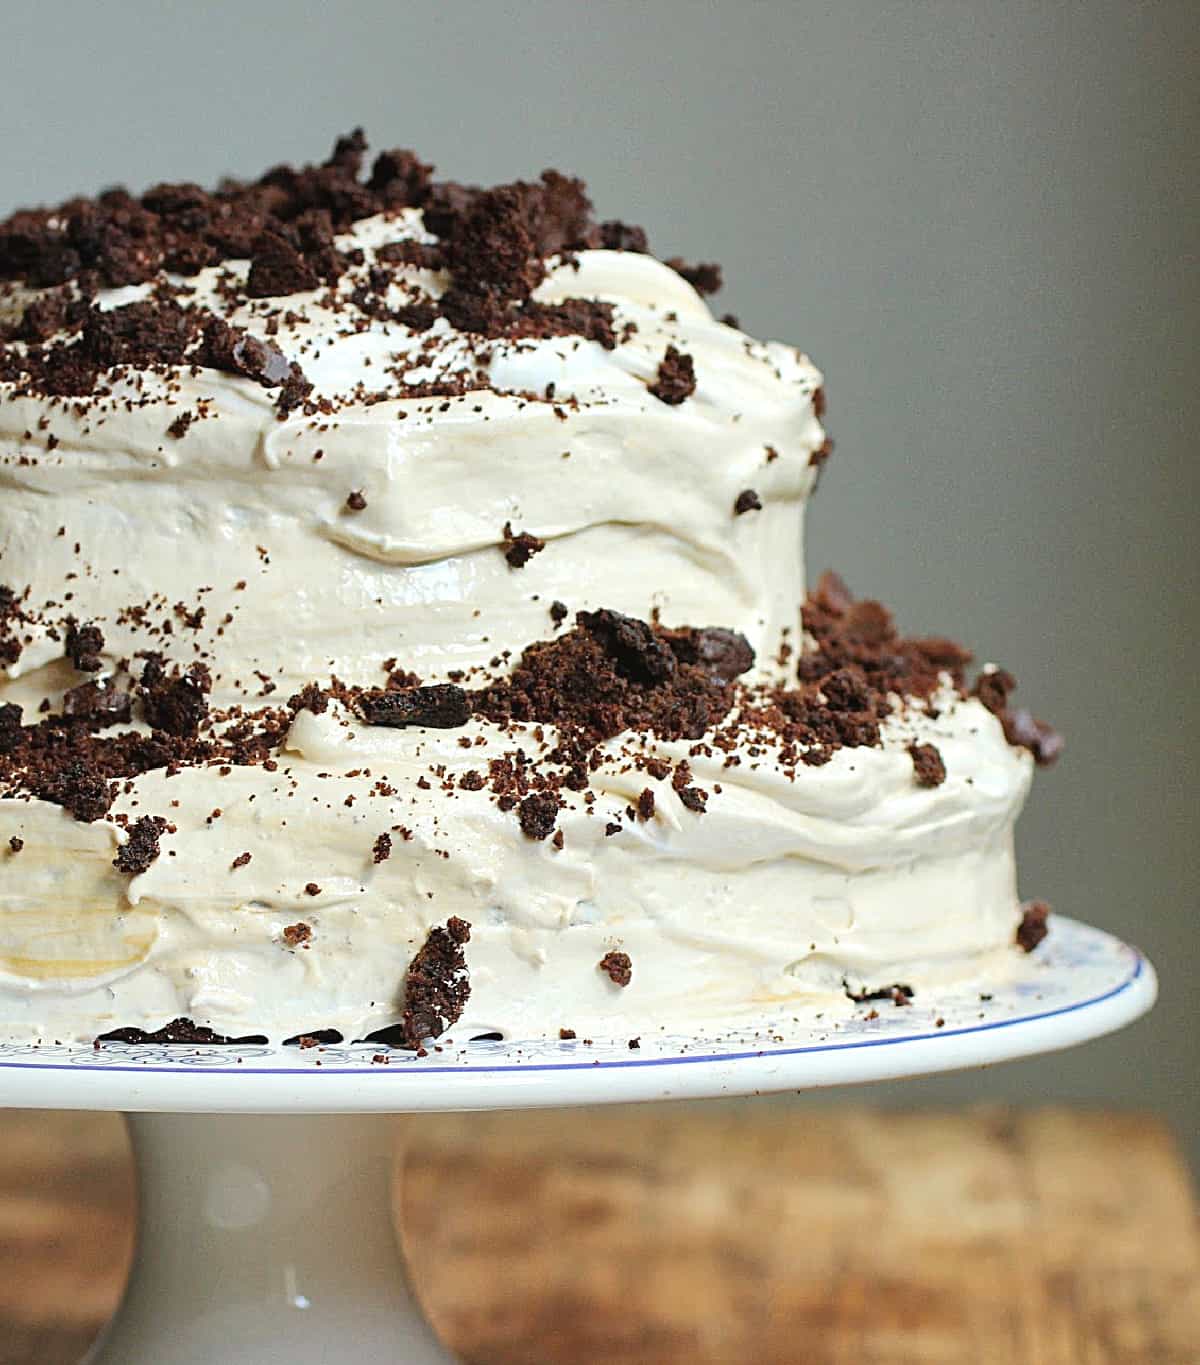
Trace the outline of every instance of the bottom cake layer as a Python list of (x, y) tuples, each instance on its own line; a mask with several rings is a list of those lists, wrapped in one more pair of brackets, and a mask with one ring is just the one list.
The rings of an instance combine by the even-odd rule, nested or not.
[[(736, 745), (624, 735), (600, 747), (583, 791), (562, 786), (553, 793), (552, 838), (528, 800), (497, 801), (494, 777), (518, 752), (531, 775), (556, 752), (553, 727), (472, 721), (454, 731), (368, 727), (338, 703), (296, 713), (273, 765), (153, 769), (123, 783), (114, 814), (162, 816), (161, 850), (132, 876), (113, 864), (130, 835), (108, 821), (80, 822), (47, 800), (3, 800), (0, 811), (14, 850), (0, 859), (0, 1031), (11, 1037), (74, 1040), (128, 1027), (152, 1032), (179, 1015), (226, 1036), (284, 1038), (331, 1029), (352, 1040), (401, 1021), (417, 969), (436, 1021), (457, 1041), (478, 1034), (622, 1038), (853, 1009), (850, 998), (902, 986), (920, 996), (972, 979), (997, 980), (1015, 965), (1018, 910), (1011, 833), (1032, 773), (1030, 753), (1010, 745), (995, 714), (946, 685), (929, 706), (897, 707), (881, 724), (879, 746), (841, 747), (812, 767), (750, 735)], [(455, 918), (471, 926), (466, 942), (416, 961), (431, 929)], [(914, 756), (913, 744), (934, 745), (942, 772), (935, 783)]]

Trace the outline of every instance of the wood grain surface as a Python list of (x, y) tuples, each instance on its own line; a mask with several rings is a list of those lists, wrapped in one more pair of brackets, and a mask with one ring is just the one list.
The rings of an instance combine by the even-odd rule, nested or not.
[[(441, 1333), (473, 1365), (927, 1365), (1193, 1365), (1200, 1360), (1200, 1251), (1191, 1186), (1171, 1140), (1157, 1121), (1142, 1115), (1056, 1109), (897, 1114), (857, 1107), (797, 1108), (773, 1102), (659, 1106), (549, 1113), (433, 1116), (409, 1122), (403, 1193), (396, 1200), (414, 1283)], [(116, 1301), (131, 1247), (132, 1187), (122, 1128), (110, 1115), (0, 1114), (0, 1361), (5, 1365), (74, 1365)]]

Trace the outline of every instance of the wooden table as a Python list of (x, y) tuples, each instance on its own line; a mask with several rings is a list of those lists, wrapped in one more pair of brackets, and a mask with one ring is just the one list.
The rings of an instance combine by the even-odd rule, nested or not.
[[(1156, 1121), (1143, 1115), (1051, 1109), (898, 1114), (858, 1107), (811, 1108), (764, 1102), (423, 1118), (412, 1127), (403, 1205), (404, 1237), (416, 1286), (443, 1335), (474, 1365), (941, 1365), (1191, 1365), (1200, 1360), (1200, 1248), (1191, 1186), (1172, 1141)], [(0, 1363), (58, 1365), (76, 1362), (116, 1299), (129, 1253), (132, 1192), (122, 1130), (108, 1115), (0, 1114)]]

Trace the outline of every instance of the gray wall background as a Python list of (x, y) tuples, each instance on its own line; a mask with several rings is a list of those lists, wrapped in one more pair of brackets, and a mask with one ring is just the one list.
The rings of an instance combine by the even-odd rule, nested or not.
[(810, 515), (810, 570), (834, 564), (858, 591), (884, 596), (910, 628), (955, 634), (1020, 675), (1020, 699), (1068, 731), (1068, 757), (1039, 781), (1020, 833), (1024, 891), (1143, 944), (1161, 968), (1163, 998), (1152, 1017), (1117, 1037), (1029, 1063), (875, 1091), (890, 1104), (1005, 1098), (1157, 1107), (1200, 1158), (1195, 1011), (1198, 536), (1197, 232), (1200, 227), (1200, 7), (1168, 0), (900, 0), (451, 3), (124, 3), (6, 6), (0, 66), (0, 211), (106, 185), (253, 173), (278, 160), (323, 157), (335, 134), (362, 122), (376, 146), (410, 145), (454, 178), (494, 182), (553, 166), (585, 176), (601, 214), (644, 223), (658, 252), (723, 262), (728, 285), (717, 306), (737, 312), (748, 331), (801, 343), (826, 371), (836, 451)]

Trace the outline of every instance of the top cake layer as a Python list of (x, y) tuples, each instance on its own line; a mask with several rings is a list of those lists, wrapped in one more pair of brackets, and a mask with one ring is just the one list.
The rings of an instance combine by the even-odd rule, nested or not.
[(364, 183), (357, 135), (319, 169), (272, 172), (255, 184), (208, 195), (193, 186), (157, 187), (139, 201), (119, 193), (13, 218), (0, 229), (0, 314), (9, 338), (0, 355), (0, 479), (5, 501), (4, 577), (21, 599), (2, 643), (12, 700), (28, 705), (52, 690), (68, 618), (83, 616), (102, 631), (104, 667), (149, 648), (209, 666), (215, 705), (292, 691), (317, 676), (377, 686), (391, 657), (429, 681), (472, 669), (547, 633), (551, 606), (606, 607), (669, 625), (716, 620), (747, 635), (762, 669), (772, 668), (804, 596), (800, 513), (825, 453), (819, 373), (792, 347), (756, 342), (713, 317), (689, 278), (711, 288), (719, 272), (654, 260), (639, 229), (593, 222), (581, 184), (556, 175), (483, 192), (434, 182), (408, 153), (384, 153)]

